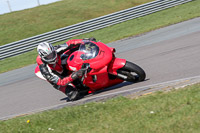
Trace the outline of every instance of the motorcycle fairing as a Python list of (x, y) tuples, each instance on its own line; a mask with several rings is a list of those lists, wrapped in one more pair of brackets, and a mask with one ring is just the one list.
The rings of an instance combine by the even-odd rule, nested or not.
[(95, 58), (83, 61), (85, 62), (83, 63), (89, 63), (91, 68), (94, 69), (101, 69), (108, 65), (111, 61), (113, 57), (113, 53), (112, 53), (111, 49), (104, 44), (100, 42), (97, 42), (99, 48), (99, 52), (98, 54)]
[(109, 81), (109, 78), (107, 72), (107, 66), (103, 67), (105, 68), (99, 69), (100, 70), (95, 72), (94, 70), (88, 73), (87, 76), (83, 82), (83, 84), (84, 84), (90, 88), (91, 88), (90, 91), (98, 90), (105, 87), (105, 85), (107, 85)]
[(84, 61), (82, 57), (85, 53), (82, 51), (76, 51), (72, 53), (69, 57), (67, 61), (68, 66), (72, 66), (68, 68), (72, 71), (81, 69), (82, 64), (84, 63), (88, 63), (90, 64), (90, 68), (97, 70), (101, 69), (108, 65), (111, 61), (113, 57), (113, 53), (112, 50), (115, 51), (112, 49), (111, 49), (104, 44), (100, 42), (95, 42), (97, 43), (99, 48), (98, 55), (93, 58), (85, 60)]
[(117, 70), (123, 67), (124, 67), (125, 63), (126, 65), (126, 60), (124, 59), (117, 58), (113, 58), (113, 59), (110, 64), (108, 68), (108, 73), (115, 75), (117, 75)]

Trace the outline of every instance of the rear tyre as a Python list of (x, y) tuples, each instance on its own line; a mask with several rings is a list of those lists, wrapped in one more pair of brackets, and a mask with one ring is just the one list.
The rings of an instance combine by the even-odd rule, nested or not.
[(146, 77), (146, 75), (143, 69), (137, 65), (131, 62), (127, 61), (126, 62), (126, 63), (124, 67), (118, 70), (117, 69), (118, 77), (119, 77), (126, 81), (133, 82), (137, 82), (144, 81)]

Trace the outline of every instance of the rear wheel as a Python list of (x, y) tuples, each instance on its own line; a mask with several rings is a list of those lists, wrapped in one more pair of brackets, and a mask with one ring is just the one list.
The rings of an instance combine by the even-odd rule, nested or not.
[(133, 82), (137, 82), (144, 81), (146, 77), (146, 75), (143, 69), (137, 65), (131, 62), (127, 61), (126, 62), (126, 63), (124, 67), (118, 70), (117, 69), (118, 77), (119, 77), (126, 81)]

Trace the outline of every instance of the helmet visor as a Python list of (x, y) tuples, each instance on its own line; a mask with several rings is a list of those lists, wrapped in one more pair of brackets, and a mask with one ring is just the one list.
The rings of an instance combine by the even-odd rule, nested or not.
[(56, 51), (53, 51), (52, 53), (44, 57), (45, 60), (48, 61), (52, 61), (56, 59)]

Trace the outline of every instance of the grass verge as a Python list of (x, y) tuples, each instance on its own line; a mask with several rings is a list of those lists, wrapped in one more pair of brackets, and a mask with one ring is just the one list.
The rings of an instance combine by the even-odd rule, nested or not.
[(0, 45), (3, 45), (12, 42), (16, 41), (36, 35), (50, 31), (70, 25), (87, 20), (101, 16), (121, 10), (135, 6), (152, 1), (154, 0), (99, 0), (63, 0), (58, 2), (46, 5), (44, 5), (34, 8), (21, 11), (14, 12), (2, 15), (0, 15)]
[(174, 133), (181, 132), (186, 133), (190, 132), (194, 133), (200, 131), (200, 90), (200, 83), (195, 85), (186, 87), (186, 88), (177, 90), (173, 90), (169, 92), (157, 92), (150, 95), (143, 96), (139, 98), (133, 99), (129, 99), (124, 97), (120, 97), (116, 98), (103, 102), (90, 103), (83, 105), (71, 107), (67, 107), (59, 110), (49, 111), (44, 112), (22, 117), (0, 122), (0, 131), (4, 133), (9, 132), (49, 132), (50, 130), (54, 132), (65, 132), (76, 133), (89, 132), (93, 133), (112, 132), (118, 133), (125, 132), (135, 132), (139, 133), (150, 132)]
[[(177, 6), (166, 10), (155, 13), (150, 15), (135, 19), (122, 23), (89, 33), (74, 37), (75, 38), (95, 37), (103, 42), (106, 43), (121, 39), (123, 38), (132, 36), (147, 32), (163, 27), (173, 24), (177, 23), (194, 18), (200, 16), (200, 0), (197, 0), (186, 4)], [(35, 50), (28, 53), (14, 57), (9, 58), (4, 60), (1, 60), (0, 64), (1, 68), (0, 69), (0, 73), (26, 66), (37, 62), (35, 61), (37, 54)], [(63, 43), (64, 42), (60, 42), (56, 44)]]

